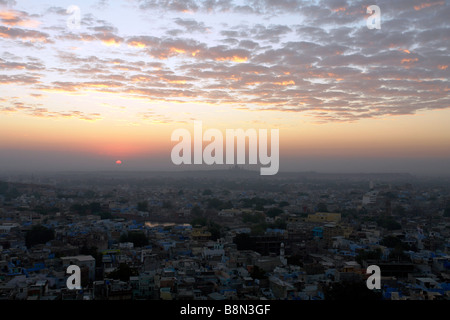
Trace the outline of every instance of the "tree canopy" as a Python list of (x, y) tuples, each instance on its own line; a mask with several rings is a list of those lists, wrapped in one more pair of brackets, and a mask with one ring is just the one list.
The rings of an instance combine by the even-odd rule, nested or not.
[(128, 234), (122, 234), (119, 240), (122, 243), (127, 242), (131, 242), (133, 243), (135, 247), (142, 247), (148, 245), (149, 242), (147, 236), (141, 231), (134, 231), (132, 232), (128, 232)]
[(54, 230), (47, 228), (46, 227), (41, 225), (36, 225), (38, 226), (33, 226), (32, 229), (27, 231), (25, 237), (25, 241), (27, 248), (29, 248), (35, 245), (39, 244), (43, 244), (49, 241), (54, 239)]

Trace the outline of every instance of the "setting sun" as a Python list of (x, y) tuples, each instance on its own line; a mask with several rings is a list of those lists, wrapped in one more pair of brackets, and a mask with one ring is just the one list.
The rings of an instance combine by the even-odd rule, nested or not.
[[(447, 4), (441, 0), (408, 1), (394, 9), (388, 0), (378, 0), (382, 16), (382, 29), (369, 29), (365, 1), (280, 1), (225, 1), (226, 6), (220, 1), (95, 1), (77, 0), (77, 12), (67, 13), (68, 8), (53, 1), (44, 3), (21, 0), (0, 0), (0, 105), (0, 171), (31, 169), (95, 170), (125, 167), (129, 170), (175, 170), (170, 156), (173, 145), (170, 139), (173, 130), (192, 128), (194, 121), (201, 121), (207, 128), (217, 128), (223, 133), (229, 129), (278, 129), (280, 133), (280, 171), (308, 171), (345, 172), (354, 170), (367, 172), (404, 171), (425, 174), (449, 173), (450, 142), (448, 81), (450, 73), (448, 54), (441, 34), (448, 25)], [(410, 16), (415, 21), (404, 35), (404, 25), (396, 21), (400, 17)], [(150, 29), (148, 16), (162, 17), (152, 20)]]

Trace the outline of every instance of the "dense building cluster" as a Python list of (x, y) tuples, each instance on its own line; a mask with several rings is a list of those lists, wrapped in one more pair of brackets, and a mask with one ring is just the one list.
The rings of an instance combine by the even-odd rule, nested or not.
[[(134, 299), (193, 300), (258, 299), (319, 300), (350, 298), (406, 300), (447, 300), (450, 296), (450, 211), (449, 182), (444, 179), (421, 179), (405, 175), (323, 175), (313, 173), (261, 178), (250, 171), (234, 169), (224, 173), (211, 172), (160, 175), (131, 174), (112, 175), (102, 174), (3, 177), (0, 185), (0, 299), (31, 300), (123, 300)], [(82, 290), (69, 290), (66, 285), (68, 265), (78, 265), (81, 270)], [(371, 290), (366, 287), (366, 268), (377, 264), (381, 270), (381, 290)]]

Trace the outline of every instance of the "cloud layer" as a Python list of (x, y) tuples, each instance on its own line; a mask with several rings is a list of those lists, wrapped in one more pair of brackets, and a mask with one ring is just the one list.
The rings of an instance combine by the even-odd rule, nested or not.
[[(444, 1), (399, 0), (394, 2), (386, 0), (377, 1), (382, 17), (380, 30), (366, 28), (366, 2), (341, 0), (321, 1), (281, 0), (215, 1), (138, 0), (134, 1), (99, 1), (93, 5), (81, 5), (81, 29), (70, 30), (65, 23), (69, 16), (64, 8), (56, 6), (29, 12), (22, 7), (21, 1), (0, 1), (0, 82), (0, 86), (14, 85), (38, 92), (82, 93), (87, 91), (106, 92), (155, 101), (201, 103), (261, 112), (283, 112), (306, 115), (319, 122), (344, 121), (413, 114), (425, 110), (450, 108), (449, 83), (450, 6)], [(77, 110), (64, 112), (35, 107), (18, 105), (13, 98), (0, 101), (0, 112), (19, 112), (38, 117), (71, 117), (86, 120), (100, 119), (102, 115), (96, 112), (88, 113)], [(160, 17), (157, 27), (148, 28), (148, 17)], [(121, 10), (128, 14), (126, 22), (112, 14)], [(145, 110), (136, 113), (144, 119), (152, 118), (152, 113)], [(129, 27), (130, 22), (142, 28)]]

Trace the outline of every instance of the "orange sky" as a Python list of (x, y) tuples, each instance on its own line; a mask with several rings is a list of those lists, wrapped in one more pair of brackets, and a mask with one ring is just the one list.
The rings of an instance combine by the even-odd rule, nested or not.
[[(268, 3), (243, 12), (237, 7), (206, 8), (199, 2), (193, 7), (137, 6), (134, 2), (120, 1), (93, 5), (86, 1), (79, 1), (81, 23), (79, 29), (71, 29), (67, 21), (70, 16), (63, 4), (31, 3), (19, 0), (0, 6), (0, 170), (20, 169), (34, 163), (39, 168), (66, 167), (65, 159), (71, 159), (70, 168), (78, 169), (100, 168), (122, 159), (124, 168), (128, 163), (140, 163), (139, 168), (154, 168), (155, 163), (170, 169), (171, 132), (179, 127), (193, 130), (193, 120), (202, 120), (204, 128), (231, 129), (280, 129), (280, 155), (286, 170), (308, 170), (308, 165), (295, 165), (306, 158), (331, 161), (335, 159), (373, 159), (364, 170), (383, 170), (389, 167), (389, 159), (393, 159), (394, 168), (403, 169), (397, 162), (412, 160), (408, 170), (426, 171), (428, 167), (448, 172), (444, 162), (450, 158), (450, 114), (448, 52), (448, 18), (445, 14), (446, 3), (441, 1), (398, 0), (395, 6), (387, 0), (380, 1), (383, 22), (380, 30), (369, 30), (366, 25), (367, 16), (363, 1), (355, 1), (342, 6), (309, 4), (307, 14), (304, 7), (289, 8)], [(414, 20), (416, 29), (404, 31), (401, 22), (406, 16)], [(339, 168), (329, 162), (317, 168), (328, 171)], [(383, 166), (377, 167), (377, 159), (385, 159)], [(149, 21), (149, 15), (162, 18)], [(428, 24), (431, 18), (436, 26)]]

